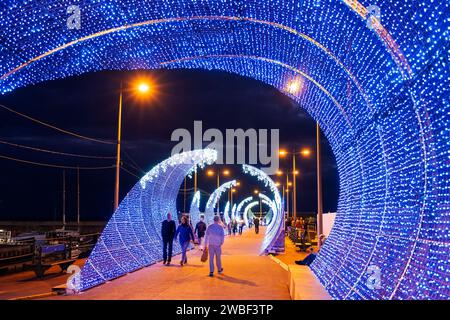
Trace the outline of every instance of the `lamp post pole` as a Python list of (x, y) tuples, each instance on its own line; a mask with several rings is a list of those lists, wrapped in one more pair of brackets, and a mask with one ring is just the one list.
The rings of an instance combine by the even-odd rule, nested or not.
[(296, 155), (295, 150), (292, 154), (293, 172), (292, 171), (293, 189), (293, 194), (292, 209), (292, 213), (294, 221), (295, 221), (297, 217), (297, 213), (296, 211), (297, 207), (297, 203), (296, 184)]
[(122, 81), (120, 85), (119, 106), (118, 118), (117, 145), (116, 167), (115, 189), (114, 200), (114, 210), (115, 212), (118, 207), (119, 201), (119, 191), (120, 177), (121, 145), (121, 138), (122, 116), (122, 98), (123, 94), (122, 85)]
[[(321, 235), (323, 232), (323, 217), (322, 196), (322, 192), (321, 169), (320, 146), (320, 128), (318, 123), (316, 123), (316, 145), (317, 159), (316, 157), (317, 165), (317, 236)], [(321, 245), (319, 240), (318, 243), (319, 249)]]

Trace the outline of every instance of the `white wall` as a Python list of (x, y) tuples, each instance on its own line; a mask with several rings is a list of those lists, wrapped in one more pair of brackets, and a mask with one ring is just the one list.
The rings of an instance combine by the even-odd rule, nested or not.
[(328, 237), (335, 220), (336, 213), (324, 213), (323, 216), (323, 234), (325, 234), (327, 238)]

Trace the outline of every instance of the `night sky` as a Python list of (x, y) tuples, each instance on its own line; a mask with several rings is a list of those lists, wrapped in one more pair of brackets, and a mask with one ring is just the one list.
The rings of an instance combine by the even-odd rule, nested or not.
[[(185, 128), (192, 132), (194, 120), (202, 120), (204, 129), (217, 128), (224, 132), (226, 128), (280, 129), (280, 145), (288, 150), (306, 147), (315, 148), (315, 122), (294, 102), (272, 87), (255, 80), (222, 72), (198, 70), (160, 70), (154, 71), (115, 72), (109, 71), (86, 74), (61, 80), (47, 82), (21, 89), (0, 97), (0, 104), (61, 128), (86, 136), (113, 141), (116, 137), (118, 94), (121, 79), (127, 89), (139, 78), (150, 78), (154, 89), (151, 99), (141, 99), (131, 92), (125, 92), (123, 106), (123, 167), (133, 174), (121, 171), (121, 199), (131, 189), (143, 172), (170, 156), (171, 149), (176, 143), (170, 141), (172, 131), (178, 128)], [(115, 145), (98, 143), (73, 137), (32, 122), (0, 108), (0, 141), (76, 154), (111, 157), (103, 159), (79, 158), (39, 152), (6, 145), (0, 142), (0, 155), (29, 161), (68, 166), (94, 167), (115, 165)], [(0, 220), (61, 220), (63, 169), (24, 164), (0, 158)], [(111, 169), (97, 170), (80, 170), (81, 206), (81, 220), (107, 220), (112, 213), (115, 170)], [(314, 154), (308, 159), (298, 159), (297, 163), (301, 173), (298, 179), (298, 212), (316, 212), (316, 190), (315, 159)], [(322, 136), (324, 212), (335, 211), (338, 197), (338, 177), (334, 157), (326, 139)], [(76, 191), (77, 181), (76, 170), (66, 169), (66, 211), (68, 221), (76, 219)], [(230, 169), (232, 176), (243, 182), (237, 193), (237, 201), (248, 196), (254, 188), (262, 189), (255, 179), (243, 176), (239, 166), (222, 165)], [(214, 190), (215, 180), (199, 172), (199, 188), (209, 193)], [(292, 163), (291, 159), (280, 161), (281, 170)], [(178, 200), (179, 210), (183, 210), (183, 195)], [(188, 193), (187, 209), (190, 205), (192, 193)], [(193, 180), (187, 180), (187, 188), (192, 188)]]

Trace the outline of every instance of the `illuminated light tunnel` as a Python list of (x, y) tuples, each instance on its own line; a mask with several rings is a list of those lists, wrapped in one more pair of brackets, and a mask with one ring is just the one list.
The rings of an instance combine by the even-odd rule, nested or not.
[(221, 185), (216, 189), (214, 191), (210, 196), (205, 207), (205, 220), (207, 224), (208, 225), (212, 223), (213, 223), (213, 219), (215, 214), (214, 211), (219, 201), (222, 194), (229, 189), (235, 186), (236, 186), (237, 182), (236, 180), (231, 180)]
[(200, 191), (197, 191), (194, 195), (194, 196), (191, 203), (189, 214), (190, 219), (193, 227), (195, 228), (196, 224), (200, 221), (200, 208), (199, 210), (201, 194)]
[(273, 180), (263, 171), (250, 165), (244, 164), (242, 167), (244, 173), (254, 177), (272, 192), (274, 199), (270, 200), (267, 196), (263, 195), (262, 199), (269, 202), (273, 204), (274, 214), (273, 218), (266, 229), (264, 238), (261, 246), (260, 253), (271, 253), (284, 252), (285, 248), (284, 237), (284, 212), (280, 194), (278, 188)]
[[(449, 126), (450, 121), (448, 62), (448, 1), (346, 0), (299, 1), (295, 0), (248, 1), (130, 0), (105, 0), (101, 2), (80, 2), (81, 29), (66, 28), (67, 5), (53, 1), (7, 2), (0, 6), (0, 92), (5, 93), (30, 84), (105, 69), (197, 68), (222, 70), (263, 81), (286, 93), (317, 120), (335, 155), (340, 179), (340, 193), (335, 225), (311, 268), (332, 297), (342, 299), (449, 299), (450, 213)], [(380, 268), (382, 286), (377, 290), (368, 285), (369, 268)], [(382, 19), (378, 20), (367, 8), (372, 5), (379, 6)]]
[[(249, 226), (249, 220), (248, 222), (249, 217), (249, 213), (252, 213), (251, 209), (257, 205), (259, 205), (259, 201), (252, 201), (246, 206), (243, 212), (244, 222), (247, 227)], [(253, 216), (249, 218), (254, 218), (254, 215), (251, 215)]]
[[(173, 214), (174, 221), (177, 221), (176, 199), (185, 176), (193, 172), (196, 167), (202, 167), (217, 160), (217, 152), (210, 149), (203, 149), (177, 154), (162, 162), (153, 168), (143, 177), (136, 184), (121, 202), (119, 206), (108, 222), (92, 252), (86, 261), (81, 271), (73, 281), (73, 288), (77, 290), (82, 291), (138, 269), (155, 263), (162, 260), (162, 248), (161, 225), (169, 211)], [(181, 249), (177, 241), (174, 241), (174, 254), (180, 253)]]

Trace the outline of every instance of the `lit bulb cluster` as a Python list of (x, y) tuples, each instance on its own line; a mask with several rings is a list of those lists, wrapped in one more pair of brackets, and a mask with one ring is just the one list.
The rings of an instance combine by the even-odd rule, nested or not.
[(191, 203), (189, 214), (190, 219), (194, 228), (195, 228), (196, 224), (200, 221), (200, 208), (199, 210), (200, 205), (200, 201), (201, 195), (200, 191), (197, 191), (194, 195), (194, 196)]
[[(77, 290), (82, 291), (143, 267), (150, 265), (162, 260), (162, 249), (161, 224), (169, 212), (176, 216), (176, 200), (181, 185), (186, 175), (193, 167), (198, 166), (211, 165), (217, 158), (217, 152), (210, 149), (196, 150), (175, 155), (157, 165), (138, 182), (125, 197), (106, 225), (98, 241), (82, 269), (79, 276), (79, 283), (75, 282), (73, 284)], [(181, 249), (177, 241), (174, 241), (174, 254), (180, 253)]]
[(237, 182), (236, 180), (232, 180), (223, 184), (216, 189), (214, 191), (210, 196), (207, 202), (205, 209), (205, 218), (207, 225), (213, 223), (214, 215), (214, 210), (221, 197), (224, 192), (233, 187), (236, 186)]
[[(68, 29), (65, 23), (68, 17), (66, 5), (62, 1), (7, 2), (1, 7), (0, 32), (0, 94), (31, 84), (104, 69), (198, 68), (230, 72), (260, 80), (286, 93), (317, 120), (333, 149), (340, 178), (340, 195), (335, 227), (311, 268), (333, 298), (356, 299), (449, 299), (450, 249), (450, 173), (448, 161), (450, 154), (450, 126), (448, 46), (448, 0), (419, 1), (375, 0), (323, 0), (317, 1), (279, 0), (250, 0), (243, 2), (205, 0), (200, 3), (188, 0), (80, 1), (81, 29)], [(381, 289), (371, 289), (367, 282), (374, 267), (379, 267), (383, 276)], [(367, 9), (371, 5), (379, 6), (381, 17), (379, 21), (370, 16)], [(299, 84), (292, 91), (292, 80)]]

